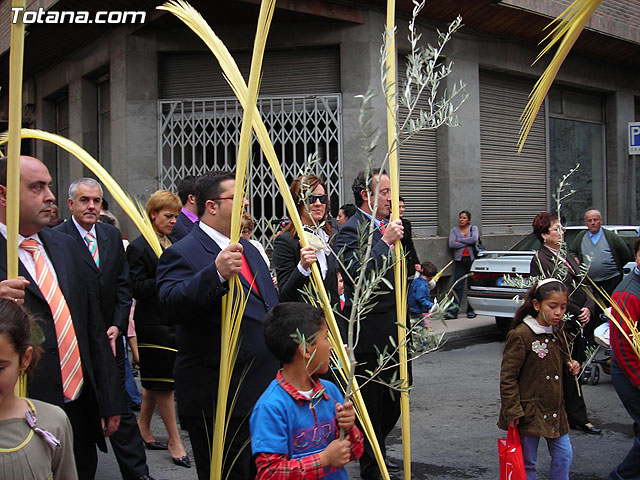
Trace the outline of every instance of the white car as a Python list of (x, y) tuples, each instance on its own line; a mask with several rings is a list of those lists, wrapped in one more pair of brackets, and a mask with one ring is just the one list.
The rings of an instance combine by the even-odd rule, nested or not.
[[(540, 247), (540, 243), (532, 232), (507, 251), (488, 251), (481, 253), (472, 264), (467, 295), (468, 301), (476, 313), (495, 317), (497, 325), (502, 331), (506, 331), (521, 301), (513, 299), (517, 296), (522, 297), (527, 290), (503, 285), (503, 277), (520, 275), (527, 278), (530, 274), (530, 264), (535, 251)], [(632, 226), (603, 226), (603, 228), (614, 231), (628, 244), (631, 250), (635, 240), (638, 236), (638, 227)], [(565, 241), (569, 246), (580, 231), (585, 230), (586, 226), (574, 226), (566, 228)], [(624, 268), (626, 274), (636, 263), (630, 261)]]

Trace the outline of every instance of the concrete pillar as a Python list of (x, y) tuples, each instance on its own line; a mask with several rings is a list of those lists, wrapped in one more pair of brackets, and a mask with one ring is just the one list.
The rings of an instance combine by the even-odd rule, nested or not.
[[(447, 236), (451, 227), (457, 224), (458, 212), (464, 209), (471, 211), (473, 224), (481, 226), (481, 177), (479, 91), (479, 72), (478, 63), (473, 53), (476, 49), (468, 42), (454, 38), (451, 43), (452, 55), (447, 57), (447, 61), (453, 61), (453, 71), (445, 80), (445, 86), (450, 93), (455, 84), (462, 80), (466, 86), (467, 99), (457, 112), (459, 125), (455, 127), (441, 127), (437, 133), (438, 181), (438, 235)], [(457, 56), (465, 46), (470, 49), (467, 53)]]
[(635, 192), (632, 188), (636, 183), (632, 181), (635, 177), (634, 163), (628, 153), (627, 123), (634, 121), (634, 96), (632, 91), (620, 88), (608, 97), (606, 103), (606, 160), (607, 182), (607, 224), (631, 224), (635, 218)]
[(340, 55), (341, 61), (341, 85), (343, 105), (343, 134), (344, 182), (345, 202), (353, 203), (354, 199), (351, 190), (351, 186), (357, 174), (366, 167), (367, 159), (363, 147), (362, 133), (359, 121), (361, 110), (361, 99), (356, 95), (365, 95), (370, 88), (375, 94), (370, 106), (374, 109), (369, 113), (372, 117), (371, 128), (377, 128), (380, 136), (372, 163), (374, 167), (379, 167), (387, 150), (386, 133), (386, 104), (380, 78), (380, 50), (385, 20), (383, 15), (369, 11), (364, 24), (352, 26), (343, 30)]
[[(111, 174), (115, 179), (132, 197), (136, 197), (144, 204), (148, 198), (158, 187), (157, 168), (157, 94), (157, 55), (155, 49), (155, 37), (145, 35), (128, 35), (122, 30), (112, 37), (111, 48), (110, 71), (111, 107)], [(122, 232), (133, 239), (139, 235), (133, 223), (126, 219), (119, 206), (114, 203), (112, 210), (120, 220)]]

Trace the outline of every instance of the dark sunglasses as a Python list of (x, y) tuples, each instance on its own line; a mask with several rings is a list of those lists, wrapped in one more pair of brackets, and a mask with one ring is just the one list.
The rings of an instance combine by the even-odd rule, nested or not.
[(322, 204), (327, 204), (328, 200), (328, 196), (326, 194), (323, 194), (319, 195), (310, 195), (309, 198), (309, 204), (313, 204), (317, 201), (318, 201)]

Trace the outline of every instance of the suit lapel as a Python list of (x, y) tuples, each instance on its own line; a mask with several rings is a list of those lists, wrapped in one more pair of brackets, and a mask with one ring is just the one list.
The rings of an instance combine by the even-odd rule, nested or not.
[(44, 230), (39, 234), (50, 261), (54, 267), (56, 276), (60, 287), (65, 298), (68, 299), (68, 295), (71, 293), (71, 289), (68, 269), (64, 263), (64, 259), (59, 255), (53, 255), (52, 252), (62, 252), (63, 248), (55, 236)]
[[(97, 267), (91, 256), (91, 254), (85, 241), (81, 236), (80, 233), (71, 219), (64, 223), (64, 232), (72, 237), (77, 246), (80, 251), (80, 255), (83, 261), (88, 265), (95, 271), (98, 271)], [(102, 253), (99, 249), (99, 253), (102, 259)], [(98, 243), (98, 248), (100, 248), (99, 241)], [(97, 233), (97, 226), (96, 231)]]
[[(245, 257), (254, 278), (255, 285), (260, 293), (260, 297), (264, 298), (263, 295), (266, 291), (267, 286), (263, 275), (261, 275), (261, 266), (260, 262), (264, 263), (264, 261), (259, 253), (253, 248), (247, 248), (250, 243), (243, 239), (240, 239), (240, 243), (243, 245)], [(249, 282), (240, 274), (241, 283), (247, 288), (250, 288)], [(252, 287), (252, 291), (255, 295), (255, 291)]]
[(200, 228), (195, 228), (194, 226), (193, 233), (200, 242), (205, 250), (210, 254), (215, 255), (219, 254), (221, 250), (217, 243), (203, 230)]
[[(110, 260), (110, 254), (113, 250), (112, 249), (112, 244), (109, 237), (106, 232), (102, 224), (97, 223), (95, 224), (98, 253), (101, 265), (107, 265)], [(94, 268), (98, 270), (96, 265), (92, 257), (91, 260)], [(85, 247), (89, 253), (89, 251), (85, 243)]]

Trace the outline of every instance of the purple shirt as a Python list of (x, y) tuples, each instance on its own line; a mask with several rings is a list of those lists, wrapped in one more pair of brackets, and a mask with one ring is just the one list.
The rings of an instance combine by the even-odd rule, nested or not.
[(182, 213), (194, 223), (198, 220), (198, 219), (197, 215), (191, 212), (183, 207), (181, 210)]

